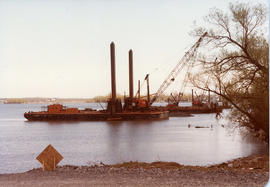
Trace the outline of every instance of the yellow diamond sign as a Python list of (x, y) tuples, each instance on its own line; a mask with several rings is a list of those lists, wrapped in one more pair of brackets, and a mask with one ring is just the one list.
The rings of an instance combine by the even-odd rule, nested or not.
[(51, 145), (48, 145), (38, 156), (36, 159), (42, 164), (43, 168), (43, 170), (47, 170), (50, 171), (55, 170), (56, 166), (63, 158), (61, 154)]

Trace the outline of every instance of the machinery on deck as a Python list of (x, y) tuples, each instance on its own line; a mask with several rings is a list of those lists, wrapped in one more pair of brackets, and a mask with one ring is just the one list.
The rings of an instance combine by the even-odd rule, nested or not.
[[(161, 85), (157, 92), (155, 94), (151, 95), (150, 96), (149, 88), (149, 74), (147, 74), (145, 78), (143, 84), (146, 80), (147, 84), (147, 95), (143, 97), (140, 96), (140, 88), (142, 87), (140, 84), (140, 80), (138, 86), (138, 90), (134, 98), (133, 95), (133, 58), (132, 51), (129, 52), (129, 82), (130, 90), (129, 97), (124, 98), (124, 110), (140, 110), (149, 109), (150, 106), (159, 98), (175, 79), (184, 68), (187, 67), (187, 69), (182, 86), (181, 90), (177, 96), (175, 96), (171, 95), (172, 99), (170, 103), (168, 104), (171, 105), (178, 106), (180, 100), (183, 95), (183, 90), (186, 86), (188, 77), (188, 73), (191, 69), (193, 67), (194, 61), (195, 58), (197, 53), (196, 53), (203, 39), (207, 34), (207, 32), (205, 32), (193, 46), (188, 50), (168, 76)], [(152, 99), (149, 98), (152, 96)]]
[(169, 98), (168, 99), (168, 106), (174, 105), (172, 106), (178, 106), (181, 99), (183, 95), (182, 91), (181, 93), (180, 91), (177, 95), (173, 95), (173, 93), (171, 93)]
[[(123, 108), (119, 99), (113, 98), (114, 93), (111, 98), (108, 102), (107, 112), (111, 112), (113, 115), (113, 111), (120, 112), (131, 112), (142, 111), (140, 112), (149, 111), (168, 111), (171, 113), (175, 112), (194, 113), (210, 113), (215, 112), (220, 109), (216, 107), (211, 107), (206, 104), (202, 101), (202, 97), (196, 94), (196, 98), (193, 97), (193, 89), (192, 92), (192, 106), (178, 107), (178, 105), (183, 96), (184, 90), (188, 81), (188, 74), (194, 65), (195, 59), (197, 54), (197, 50), (200, 46), (203, 39), (207, 34), (206, 31), (199, 39), (185, 54), (163, 82), (157, 92), (151, 95), (149, 89), (149, 74), (146, 75), (142, 84), (138, 83), (138, 90), (134, 98), (133, 93), (133, 53), (131, 49), (129, 52), (129, 96), (124, 98), (124, 103)], [(166, 107), (150, 107), (164, 92), (171, 84), (185, 67), (184, 80), (179, 93), (175, 96), (171, 93), (171, 99), (169, 103)], [(140, 96), (140, 90), (145, 81), (147, 84), (147, 96)], [(114, 46), (110, 46), (113, 48), (111, 52), (112, 54), (111, 58), (113, 63), (114, 59)], [(112, 65), (112, 79), (115, 83), (115, 78), (113, 77), (114, 65)], [(112, 84), (112, 93), (114, 92), (113, 83)], [(151, 100), (150, 95), (152, 98)]]

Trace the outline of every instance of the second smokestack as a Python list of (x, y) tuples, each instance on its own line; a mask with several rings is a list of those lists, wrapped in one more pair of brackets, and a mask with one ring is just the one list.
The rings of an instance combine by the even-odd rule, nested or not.
[(116, 111), (116, 86), (115, 69), (115, 47), (114, 42), (111, 42), (110, 46), (111, 62), (111, 82), (112, 94), (112, 98), (111, 102), (112, 106), (111, 111), (113, 115)]

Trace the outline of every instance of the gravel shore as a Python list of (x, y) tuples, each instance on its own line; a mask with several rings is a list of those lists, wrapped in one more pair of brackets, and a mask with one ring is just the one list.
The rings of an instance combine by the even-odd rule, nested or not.
[(69, 165), (57, 167), (54, 172), (44, 171), (40, 168), (31, 170), (25, 173), (7, 174), (0, 174), (0, 186), (8, 187), (11, 186), (52, 186), (50, 187), (57, 186), (186, 186), (190, 187), (207, 186), (241, 186), (245, 187), (250, 186), (265, 186), (269, 179), (269, 155), (256, 155), (231, 161), (217, 165), (207, 167), (191, 166), (185, 166), (172, 162), (157, 162), (149, 163), (129, 162), (121, 164), (111, 165), (107, 165), (101, 164), (93, 166), (69, 166)]

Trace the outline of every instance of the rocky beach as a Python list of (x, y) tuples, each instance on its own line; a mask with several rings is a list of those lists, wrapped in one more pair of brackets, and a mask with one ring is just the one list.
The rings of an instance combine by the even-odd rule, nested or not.
[(194, 186), (244, 186), (265, 186), (269, 179), (269, 155), (254, 155), (247, 157), (233, 160), (220, 164), (206, 167), (196, 166), (186, 166), (173, 162), (154, 162), (150, 163), (132, 162), (126, 162), (121, 164), (111, 165), (106, 165), (102, 163), (92, 166), (74, 166), (68, 165), (62, 166), (58, 166), (55, 171), (43, 171), (42, 168), (33, 169), (24, 173), (4, 174), (0, 174), (0, 186), (8, 187), (15, 186), (21, 186), (25, 187), (34, 186), (186, 186), (190, 187)]

